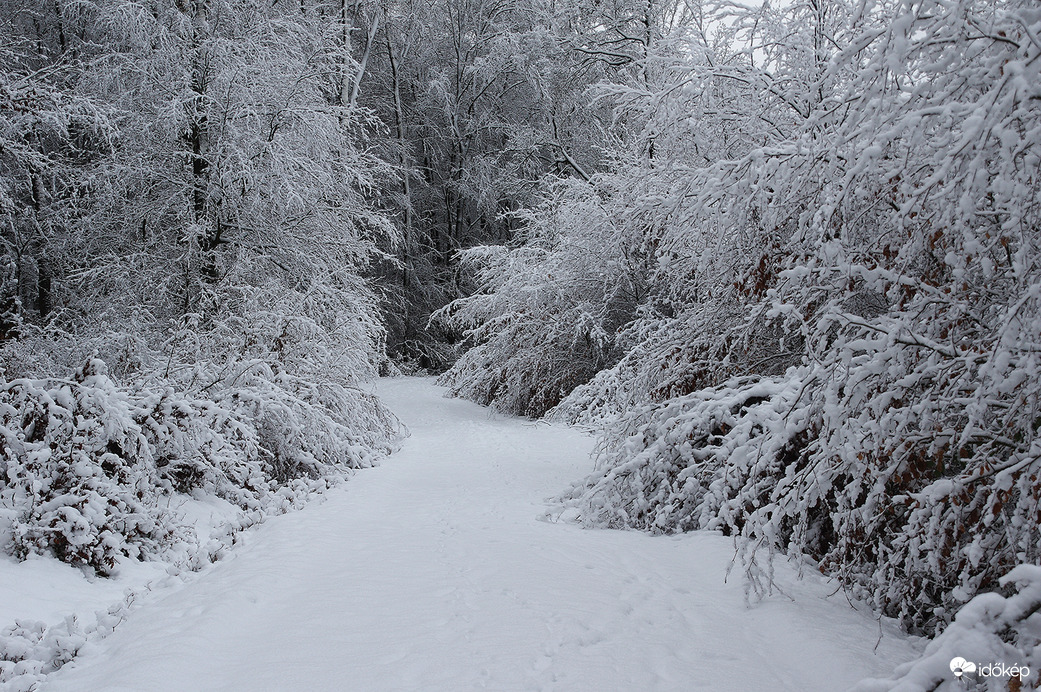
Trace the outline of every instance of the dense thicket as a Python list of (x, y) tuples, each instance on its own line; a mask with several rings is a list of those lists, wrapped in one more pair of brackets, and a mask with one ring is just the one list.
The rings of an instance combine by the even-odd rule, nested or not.
[(584, 522), (662, 531), (716, 528), (742, 537), (750, 576), (763, 575), (760, 551), (808, 555), (849, 589), (915, 629), (933, 631), (977, 592), (997, 589), (999, 578), (1018, 564), (1041, 562), (1041, 503), (1038, 380), (1041, 326), (1041, 15), (1029, 1), (923, 1), (848, 4), (805, 2), (749, 10), (703, 2), (700, 14), (654, 43), (632, 78), (598, 87), (599, 98), (613, 104), (619, 136), (608, 167), (587, 180), (553, 184), (514, 246), (473, 250), (483, 291), (444, 310), (443, 317), (469, 329), (474, 346), (445, 377), (456, 392), (523, 413), (606, 425), (597, 472), (562, 498), (563, 512)]

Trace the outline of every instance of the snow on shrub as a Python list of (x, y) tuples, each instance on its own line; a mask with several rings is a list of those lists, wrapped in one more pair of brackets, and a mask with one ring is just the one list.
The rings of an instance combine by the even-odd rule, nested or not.
[(264, 475), (278, 485), (284, 485), (295, 479), (320, 479), (328, 475), (330, 469), (354, 469), (372, 466), (379, 458), (392, 451), (401, 425), (375, 396), (356, 387), (349, 387), (329, 382), (311, 382), (271, 367), (267, 362), (237, 363), (237, 368), (249, 370), (248, 375), (239, 379), (235, 388), (225, 388), (214, 393), (217, 410), (231, 412), (237, 420), (246, 423), (252, 432)]
[[(1000, 579), (1002, 587), (1011, 594), (987, 593), (978, 595), (961, 608), (951, 624), (932, 640), (920, 657), (899, 667), (891, 679), (867, 679), (855, 686), (853, 692), (950, 692), (967, 689), (995, 692), (1035, 689), (1041, 684), (1041, 565), (1019, 565)], [(960, 676), (954, 672), (958, 659), (968, 662)]]
[(73, 659), (87, 641), (87, 634), (74, 617), (69, 617), (59, 625), (48, 628), (44, 623), (36, 621), (18, 621), (0, 631), (0, 681), (10, 692), (29, 692), (38, 688), (46, 674), (54, 671)]
[(48, 673), (54, 672), (73, 659), (90, 638), (108, 636), (125, 620), (133, 605), (144, 589), (127, 589), (122, 599), (103, 610), (95, 611), (92, 618), (82, 620), (74, 615), (70, 615), (60, 622), (50, 626), (40, 621), (20, 620), (0, 630), (0, 682), (8, 692), (30, 692), (37, 689)]
[[(599, 196), (610, 179), (594, 185), (575, 180), (561, 180), (552, 186), (544, 204), (524, 216), (526, 244), (511, 248), (482, 246), (463, 251), (462, 260), (474, 273), (480, 289), (474, 295), (455, 301), (433, 315), (431, 321), (466, 332), (465, 353), (439, 381), (453, 393), (513, 414), (536, 417), (558, 404), (569, 392), (618, 359), (614, 343), (616, 330), (634, 317), (634, 311), (646, 289), (648, 255), (614, 218)], [(618, 196), (613, 203), (622, 207), (629, 201)]]
[(14, 555), (22, 557), (32, 552), (49, 552), (68, 563), (87, 566), (105, 575), (113, 569), (120, 555), (137, 558), (159, 552), (171, 540), (175, 527), (157, 502), (162, 487), (149, 444), (135, 416), (132, 400), (106, 376), (103, 362), (91, 359), (68, 382), (20, 380), (3, 383), (0, 392), (0, 430), (3, 455), (2, 497), (4, 504), (19, 510), (12, 528)]
[(757, 381), (737, 380), (658, 405), (646, 404), (623, 416), (616, 424), (616, 432), (600, 440), (598, 472), (574, 486), (565, 505), (569, 515), (588, 525), (670, 532), (708, 528), (740, 531), (747, 518), (745, 499), (736, 499), (739, 490), (757, 500), (768, 496), (783, 468), (779, 468), (787, 453), (800, 451), (796, 441), (810, 424), (806, 408), (790, 411), (801, 389), (799, 380), (782, 381), (765, 378)]
[[(961, 602), (978, 592), (997, 588), (999, 576), (1021, 562), (1041, 562), (1041, 535), (1038, 512), (1041, 505), (1041, 451), (1031, 429), (1036, 395), (1024, 387), (1019, 411), (1027, 417), (974, 418), (968, 409), (979, 404), (962, 378), (950, 381), (937, 377), (930, 357), (922, 357), (918, 349), (885, 349), (873, 355), (891, 368), (884, 377), (876, 367), (848, 368), (848, 358), (865, 359), (863, 340), (854, 339), (820, 366), (791, 369), (784, 377), (749, 377), (667, 401), (645, 405), (622, 417), (601, 440), (599, 470), (564, 496), (562, 512), (589, 524), (637, 528), (659, 532), (714, 528), (745, 537), (746, 558), (760, 549), (809, 555), (848, 588), (913, 629), (929, 631), (947, 621)], [(940, 429), (937, 408), (955, 396), (962, 398), (963, 414), (947, 409)], [(977, 370), (977, 392), (987, 392), (988, 378)], [(923, 390), (924, 373), (934, 373)], [(906, 355), (904, 368), (894, 367)]]
[(256, 446), (266, 476), (280, 483), (302, 478), (319, 479), (331, 468), (364, 468), (392, 450), (402, 430), (400, 422), (362, 384), (375, 375), (374, 355), (378, 352), (382, 329), (374, 319), (371, 293), (326, 300), (313, 292), (302, 295), (269, 283), (259, 288), (238, 287), (228, 293), (242, 306), (240, 315), (231, 315), (205, 329), (198, 324), (184, 330), (170, 346), (180, 363), (171, 368), (167, 379), (196, 398), (214, 402), (214, 414), (224, 410), (245, 423), (256, 437), (246, 446)]
[(297, 506), (310, 494), (324, 489), (350, 469), (371, 465), (380, 454), (390, 451), (400, 430), (395, 419), (370, 393), (306, 384), (279, 376), (256, 363), (248, 364), (255, 373), (243, 382), (239, 371), (237, 389), (216, 389), (211, 400), (192, 397), (168, 387), (162, 390), (120, 388), (107, 374), (104, 362), (92, 358), (68, 380), (17, 379), (0, 383), (0, 502), (15, 514), (10, 541), (15, 556), (47, 552), (65, 561), (109, 575), (121, 558), (148, 559), (161, 557), (173, 546), (194, 540), (160, 500), (174, 492), (212, 494), (227, 499), (244, 510), (280, 513)]

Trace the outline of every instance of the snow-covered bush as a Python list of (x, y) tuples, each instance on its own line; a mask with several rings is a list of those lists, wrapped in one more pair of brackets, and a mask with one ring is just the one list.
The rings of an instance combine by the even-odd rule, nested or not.
[(602, 439), (599, 450), (601, 471), (575, 486), (566, 507), (569, 514), (587, 524), (665, 532), (710, 528), (739, 533), (751, 511), (767, 499), (792, 456), (800, 456), (813, 423), (806, 404), (794, 411), (803, 384), (796, 378), (785, 380), (765, 378), (732, 380), (719, 387), (704, 390), (657, 405), (644, 405), (633, 409), (615, 422), (616, 433)]
[(863, 384), (814, 368), (798, 368), (779, 378), (744, 378), (659, 404), (646, 404), (619, 418), (601, 443), (599, 471), (564, 496), (564, 515), (591, 524), (665, 532), (716, 528), (748, 539), (750, 548), (810, 555), (854, 592), (910, 626), (928, 630), (947, 620), (961, 602), (981, 589), (995, 588), (998, 577), (1017, 563), (1041, 561), (1041, 544), (1036, 517), (1040, 497), (1036, 479), (1041, 471), (1037, 450), (1028, 444), (1011, 457), (996, 457), (994, 448), (969, 445), (956, 452), (938, 446), (935, 437), (918, 432), (899, 437), (875, 436), (889, 425), (917, 426), (911, 407), (933, 412), (927, 402), (875, 412), (883, 394), (851, 409), (838, 406), (842, 391), (860, 391)]
[[(36, 689), (47, 673), (52, 672), (73, 659), (87, 641), (87, 632), (73, 616), (51, 629), (39, 621), (18, 621), (0, 631), (0, 683), (4, 684), (4, 689), (13, 692), (30, 692)], [(113, 615), (113, 620), (117, 622), (120, 617)]]
[[(558, 183), (545, 203), (527, 216), (526, 243), (514, 248), (483, 246), (463, 252), (463, 260), (475, 269), (479, 293), (454, 302), (434, 315), (434, 319), (466, 331), (468, 349), (440, 381), (456, 394), (518, 415), (541, 416), (571, 391), (617, 359), (614, 341), (618, 328), (632, 320), (635, 310), (648, 291), (647, 252), (614, 222), (614, 212), (603, 203), (596, 188), (584, 182), (572, 180)], [(615, 194), (615, 204), (626, 203)]]
[(37, 689), (47, 675), (72, 660), (91, 637), (102, 637), (112, 633), (116, 627), (124, 621), (141, 590), (127, 589), (122, 600), (103, 610), (96, 611), (93, 617), (82, 621), (74, 615), (69, 615), (62, 621), (49, 626), (41, 621), (18, 620), (0, 630), (0, 683), (7, 692), (31, 692)]
[(149, 559), (163, 556), (169, 547), (193, 540), (161, 501), (173, 492), (215, 494), (245, 509), (277, 514), (298, 505), (307, 496), (339, 478), (350, 469), (371, 465), (378, 456), (391, 450), (400, 431), (396, 421), (371, 394), (277, 376), (264, 361), (239, 366), (255, 372), (236, 372), (234, 389), (225, 384), (206, 399), (175, 391), (120, 387), (106, 374), (104, 362), (93, 358), (67, 380), (10, 380), (0, 387), (0, 503), (14, 517), (8, 542), (17, 557), (40, 551), (107, 575), (122, 557)]
[(362, 385), (375, 376), (382, 329), (376, 318), (375, 297), (364, 286), (345, 286), (339, 291), (319, 284), (306, 293), (288, 290), (271, 281), (258, 288), (239, 286), (224, 288), (222, 320), (207, 320), (200, 316), (192, 326), (182, 329), (163, 345), (169, 364), (163, 376), (197, 398), (213, 400), (217, 406), (248, 421), (257, 434), (268, 475), (277, 479), (320, 476), (330, 466), (358, 468), (368, 466), (391, 449), (399, 427), (398, 421)]
[(86, 363), (67, 383), (21, 380), (4, 382), (0, 394), (0, 426), (3, 457), (0, 493), (3, 505), (18, 512), (10, 537), (16, 557), (35, 552), (48, 552), (69, 563), (87, 566), (105, 574), (115, 566), (120, 555), (135, 558), (158, 553), (171, 539), (175, 529), (169, 517), (159, 507), (157, 499), (161, 490), (158, 473), (145, 435), (134, 416), (134, 406), (126, 392), (121, 392), (105, 375), (103, 362), (95, 360)]
[(5, 506), (19, 512), (12, 527), (14, 554), (23, 558), (29, 552), (49, 552), (69, 563), (87, 566), (103, 574), (114, 568), (119, 556), (139, 557), (160, 552), (175, 531), (172, 523), (157, 501), (162, 488), (150, 447), (135, 417), (130, 397), (106, 377), (101, 361), (90, 361), (67, 382), (19, 380), (4, 382), (0, 394), (0, 427), (3, 456), (0, 498)]
[[(961, 608), (950, 625), (930, 643), (920, 657), (899, 667), (892, 678), (887, 680), (875, 679), (864, 680), (853, 688), (853, 692), (950, 692), (967, 689), (992, 692), (1037, 689), (1041, 680), (1041, 565), (1020, 565), (1001, 578), (1000, 582), (1005, 593), (995, 592), (978, 595)], [(954, 674), (953, 667), (957, 659), (971, 663), (959, 677)], [(998, 672), (994, 673), (994, 664), (999, 664)]]

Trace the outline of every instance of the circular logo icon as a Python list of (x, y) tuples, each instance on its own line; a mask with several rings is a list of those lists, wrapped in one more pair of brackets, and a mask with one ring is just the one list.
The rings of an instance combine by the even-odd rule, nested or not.
[(955, 675), (955, 676), (960, 678), (963, 674), (975, 672), (977, 668), (976, 664), (960, 657), (955, 657), (950, 662), (950, 669)]

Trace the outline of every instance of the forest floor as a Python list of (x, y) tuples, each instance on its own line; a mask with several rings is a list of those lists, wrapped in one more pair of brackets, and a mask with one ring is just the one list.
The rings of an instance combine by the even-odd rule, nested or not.
[(400, 451), (377, 468), (363, 471), (319, 501), (243, 534), (243, 543), (210, 569), (148, 593), (110, 637), (89, 641), (76, 660), (46, 678), (43, 692), (120, 690), (377, 691), (558, 690), (562, 691), (743, 690), (836, 691), (869, 676), (884, 675), (914, 654), (914, 646), (889, 623), (881, 623), (863, 606), (856, 609), (818, 573), (798, 580), (794, 565), (778, 559), (775, 580), (784, 591), (747, 604), (740, 566), (726, 579), (734, 542), (713, 532), (657, 537), (634, 532), (591, 530), (545, 520), (548, 499), (591, 470), (592, 439), (579, 431), (497, 415), (472, 403), (447, 398), (429, 379), (403, 378), (380, 381), (378, 391), (413, 432)]

